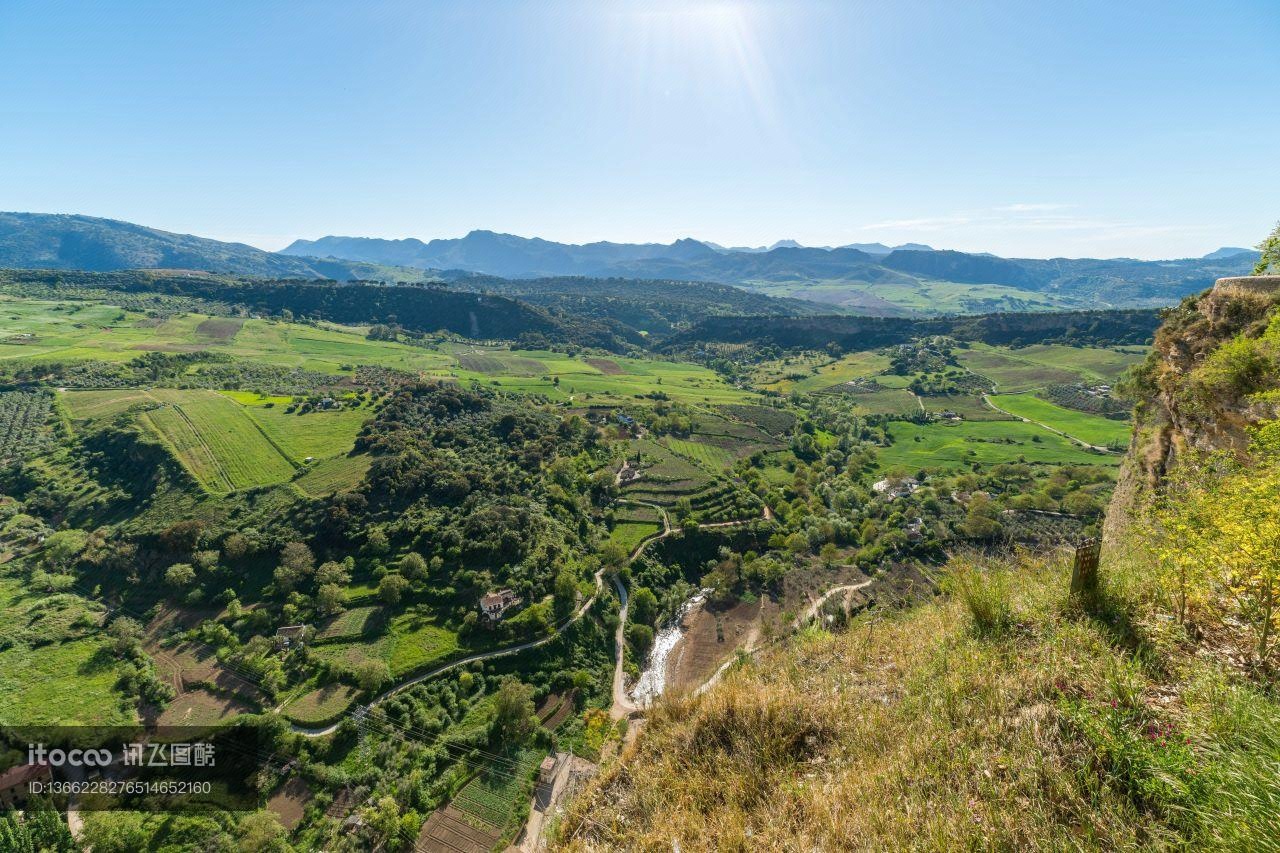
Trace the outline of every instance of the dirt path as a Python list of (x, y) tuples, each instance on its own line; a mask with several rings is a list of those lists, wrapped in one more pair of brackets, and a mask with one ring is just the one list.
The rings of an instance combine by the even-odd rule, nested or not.
[(833, 596), (842, 593), (846, 593), (863, 589), (873, 583), (873, 579), (869, 579), (855, 584), (847, 584), (834, 587), (826, 591), (814, 601), (810, 605), (802, 615), (797, 618), (795, 625), (798, 627), (815, 618), (823, 605)]
[(641, 710), (626, 694), (624, 660), (625, 654), (625, 630), (629, 604), (629, 598), (625, 588), (615, 575), (612, 580), (621, 602), (619, 623), (615, 633), (615, 665), (613, 675), (611, 717), (615, 721)]

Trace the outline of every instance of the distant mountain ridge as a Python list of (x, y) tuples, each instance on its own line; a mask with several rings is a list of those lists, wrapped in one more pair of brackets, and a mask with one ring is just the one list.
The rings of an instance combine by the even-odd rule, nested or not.
[(358, 262), (338, 258), (320, 259), (271, 253), (248, 245), (168, 232), (132, 223), (83, 215), (0, 212), (0, 268), (52, 269), (102, 271), (129, 269), (181, 269), (269, 277), (406, 280), (421, 279), (424, 273), (418, 269), (392, 270), (381, 264)]
[[(1216, 278), (1249, 273), (1258, 253), (1225, 247), (1202, 258), (1156, 261), (1125, 259), (1014, 259), (931, 248), (914, 243), (892, 248), (876, 242), (829, 248), (799, 246), (794, 240), (782, 240), (767, 249), (727, 249), (687, 237), (668, 244), (599, 242), (577, 245), (477, 230), (461, 238), (424, 240), (328, 236), (313, 241), (299, 240), (276, 254), (246, 245), (168, 232), (131, 223), (80, 215), (0, 213), (0, 267), (100, 271), (131, 269), (175, 269), (267, 277), (405, 282), (454, 278), (463, 273), (516, 280), (581, 278), (716, 283), (823, 305), (830, 311), (889, 316), (1171, 305), (1188, 294), (1207, 289)], [(543, 287), (538, 298), (553, 299)]]
[(827, 304), (867, 313), (913, 313), (913, 309), (878, 297), (877, 288), (910, 288), (926, 292), (935, 283), (994, 287), (993, 291), (960, 302), (977, 311), (1032, 307), (1059, 308), (1171, 304), (1189, 293), (1205, 289), (1218, 277), (1245, 273), (1258, 254), (1250, 250), (1223, 248), (1202, 258), (1156, 261), (1125, 259), (1017, 259), (936, 249), (916, 243), (893, 247), (874, 242), (837, 247), (806, 247), (784, 239), (767, 248), (729, 248), (684, 237), (670, 244), (626, 244), (602, 242), (577, 245), (474, 230), (462, 238), (423, 241), (341, 237), (296, 241), (282, 253), (478, 273), (513, 278), (581, 276), (718, 282), (823, 301)]

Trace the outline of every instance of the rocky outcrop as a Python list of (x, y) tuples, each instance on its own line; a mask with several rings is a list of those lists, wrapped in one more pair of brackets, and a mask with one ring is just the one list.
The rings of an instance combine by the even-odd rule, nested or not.
[(1248, 445), (1248, 429), (1260, 421), (1278, 416), (1274, 406), (1227, 394), (1189, 396), (1192, 375), (1215, 349), (1239, 336), (1254, 337), (1261, 335), (1280, 300), (1280, 276), (1220, 278), (1212, 289), (1168, 311), (1154, 341), (1152, 354), (1132, 379), (1132, 390), (1137, 397), (1134, 435), (1115, 490), (1104, 531), (1105, 538), (1112, 541), (1148, 501), (1173, 463), (1186, 452), (1228, 450), (1242, 454)]

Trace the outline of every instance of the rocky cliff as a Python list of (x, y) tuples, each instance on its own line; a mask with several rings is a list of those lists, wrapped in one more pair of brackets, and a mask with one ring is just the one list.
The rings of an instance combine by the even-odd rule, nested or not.
[(1280, 276), (1220, 278), (1213, 288), (1165, 312), (1164, 323), (1156, 333), (1152, 353), (1127, 385), (1136, 399), (1135, 426), (1129, 456), (1122, 469), (1104, 533), (1111, 541), (1142, 508), (1173, 463), (1185, 453), (1228, 450), (1241, 455), (1247, 449), (1250, 426), (1279, 415), (1276, 402), (1258, 397), (1280, 386), (1280, 373), (1277, 369), (1274, 319), (1280, 300)]

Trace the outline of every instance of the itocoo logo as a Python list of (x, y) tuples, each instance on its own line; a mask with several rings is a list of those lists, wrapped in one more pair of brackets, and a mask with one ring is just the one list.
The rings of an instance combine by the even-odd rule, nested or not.
[(68, 765), (78, 767), (87, 766), (106, 767), (112, 763), (112, 752), (107, 749), (77, 749), (65, 750), (57, 748), (49, 749), (42, 743), (28, 746), (28, 764), (46, 764), (59, 767)]

